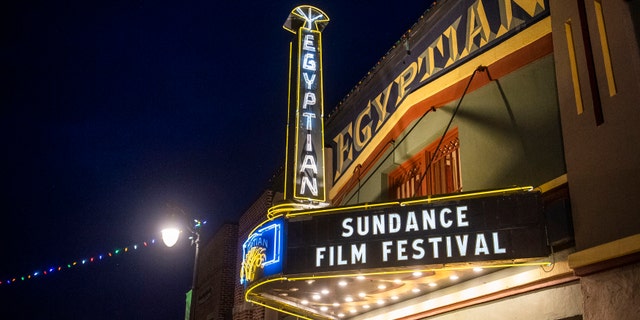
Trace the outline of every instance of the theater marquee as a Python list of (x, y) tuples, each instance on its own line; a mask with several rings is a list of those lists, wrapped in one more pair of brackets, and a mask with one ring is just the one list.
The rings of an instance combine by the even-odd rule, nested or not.
[(417, 266), (447, 265), (461, 263), (511, 260), (548, 256), (549, 252), (546, 241), (545, 222), (539, 192), (519, 192), (511, 194), (434, 203), (430, 204), (396, 205), (380, 208), (356, 210), (342, 213), (314, 215), (302, 220), (291, 219), (287, 222), (288, 242), (286, 253), (287, 257), (296, 257), (287, 259), (284, 269), (287, 274), (313, 273), (380, 268), (399, 268)]
[(410, 199), (400, 202), (372, 203), (349, 206), (282, 212), (277, 218), (269, 219), (257, 227), (244, 242), (241, 281), (245, 286), (245, 300), (304, 319), (334, 319), (364, 305), (368, 298), (352, 300), (345, 297), (344, 303), (329, 302), (334, 308), (324, 308), (325, 304), (317, 303), (311, 308), (309, 299), (322, 299), (323, 295), (332, 293), (329, 288), (351, 285), (368, 287), (368, 283), (357, 281), (363, 279), (383, 283), (402, 283), (386, 291), (405, 296), (415, 295), (414, 288), (426, 279), (435, 280), (435, 275), (460, 274), (477, 267), (533, 266), (549, 264), (550, 251), (546, 234), (546, 222), (540, 193), (529, 186), (437, 196), (421, 199)]

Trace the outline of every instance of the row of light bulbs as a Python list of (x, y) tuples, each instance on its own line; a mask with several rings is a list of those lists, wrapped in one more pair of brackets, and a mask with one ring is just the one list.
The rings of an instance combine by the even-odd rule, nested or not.
[[(321, 300), (323, 295), (327, 295), (331, 292), (327, 289), (322, 289), (319, 293), (315, 293), (311, 296), (311, 300), (316, 301)], [(351, 294), (344, 297), (345, 302), (349, 303), (354, 301), (354, 298)], [(341, 287), (345, 287), (349, 284), (346, 280), (342, 280), (337, 283)], [(384, 305), (387, 301), (383, 299), (378, 299), (375, 303), (379, 306)], [(452, 281), (459, 280), (459, 276), (454, 273), (448, 278)], [(388, 286), (382, 282), (376, 288), (380, 290), (385, 290)], [(325, 305), (319, 307), (319, 311), (325, 312), (329, 311), (329, 307)], [(417, 271), (412, 274), (415, 278), (422, 277), (422, 272)], [(364, 304), (361, 308), (365, 311), (371, 308), (371, 304)], [(364, 298), (368, 295), (364, 292), (361, 292), (356, 295), (360, 298)], [(400, 299), (397, 295), (394, 295), (389, 298), (392, 301), (396, 301)], [(308, 305), (311, 303), (308, 299), (301, 300), (301, 304)], [(420, 288), (416, 287), (412, 289), (413, 294), (421, 292)], [(434, 282), (431, 282), (427, 285), (432, 288), (437, 286), (438, 284)], [(354, 314), (359, 310), (355, 308), (349, 309), (349, 313)], [(366, 279), (366, 277), (361, 275), (356, 277), (356, 279), (361, 281)], [(472, 269), (475, 272), (480, 272), (484, 269), (477, 267)], [(397, 284), (403, 282), (399, 278), (392, 281)], [(340, 307), (340, 303), (335, 302), (331, 305), (334, 307)], [(336, 315), (341, 318), (347, 315), (341, 312)], [(306, 282), (310, 285), (316, 281), (314, 280), (307, 280)]]

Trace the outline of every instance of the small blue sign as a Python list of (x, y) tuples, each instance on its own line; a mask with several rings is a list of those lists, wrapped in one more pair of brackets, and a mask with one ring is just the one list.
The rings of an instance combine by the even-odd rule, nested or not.
[(283, 219), (279, 218), (266, 223), (253, 232), (249, 236), (242, 246), (243, 254), (243, 258), (240, 275), (240, 283), (246, 285), (257, 279), (282, 272)]

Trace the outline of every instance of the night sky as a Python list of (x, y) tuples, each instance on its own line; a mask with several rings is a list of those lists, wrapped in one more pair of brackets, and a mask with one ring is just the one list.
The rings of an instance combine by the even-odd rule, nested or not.
[[(184, 312), (184, 293), (190, 288), (194, 249), (184, 239), (175, 248), (141, 244), (158, 237), (159, 223), (170, 207), (180, 207), (191, 217), (208, 220), (203, 232), (209, 236), (224, 221), (235, 222), (264, 189), (276, 169), (283, 164), (287, 97), (288, 46), (292, 36), (281, 27), (292, 9), (300, 4), (313, 4), (328, 14), (331, 20), (323, 33), (325, 115), (333, 108), (417, 20), (433, 1), (312, 1), (308, 3), (289, 1), (253, 1), (221, 3), (217, 1), (3, 1), (0, 5), (0, 140), (2, 149), (0, 219), (0, 319), (181, 319)], [(141, 247), (104, 260), (8, 284), (6, 280), (113, 251), (135, 244)]]

